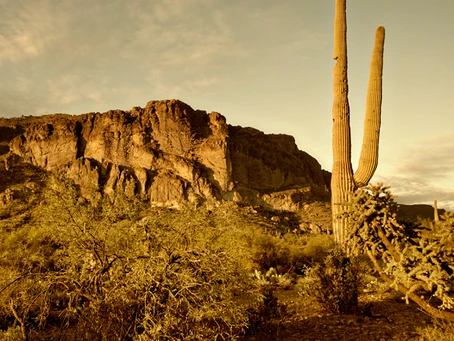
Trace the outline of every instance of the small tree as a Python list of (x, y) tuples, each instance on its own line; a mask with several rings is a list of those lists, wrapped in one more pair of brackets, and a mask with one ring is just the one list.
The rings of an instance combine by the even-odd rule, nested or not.
[(348, 99), (347, 52), (346, 0), (336, 0), (336, 4), (334, 24), (334, 57), (336, 64), (334, 68), (333, 87), (334, 98), (332, 114), (333, 122), (332, 134), (333, 154), (333, 164), (331, 184), (332, 200), (333, 230), (336, 242), (339, 246), (344, 247), (345, 235), (345, 219), (338, 217), (347, 208), (342, 204), (348, 199), (348, 194), (354, 192), (357, 188), (367, 185), (372, 177), (378, 164), (378, 150), (381, 116), (383, 55), (385, 30), (383, 26), (377, 27), (370, 69), (370, 74), (366, 104), (366, 112), (362, 150), (357, 171), (353, 173), (351, 158), (350, 111)]

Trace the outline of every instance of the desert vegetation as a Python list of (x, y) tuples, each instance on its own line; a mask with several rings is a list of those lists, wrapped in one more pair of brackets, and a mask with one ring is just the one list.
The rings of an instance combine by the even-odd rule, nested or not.
[[(0, 340), (233, 340), (284, 339), (291, 334), (306, 335), (305, 322), (316, 309), (318, 317), (356, 316), (355, 322), (374, 315), (370, 296), (393, 295), (391, 289), (404, 286), (403, 296), (414, 300), (414, 295), (432, 308), (427, 313), (443, 318), (452, 314), (452, 273), (451, 268), (452, 246), (449, 240), (453, 224), (452, 215), (445, 216), (430, 230), (400, 225), (390, 212), (393, 204), (391, 193), (379, 186), (352, 197), (347, 219), (351, 227), (348, 239), (357, 257), (346, 258), (336, 247), (332, 235), (325, 233), (314, 235), (296, 228), (297, 219), (285, 212), (270, 212), (233, 203), (224, 203), (210, 209), (204, 206), (183, 206), (178, 209), (154, 207), (139, 199), (127, 198), (119, 192), (113, 201), (108, 197), (89, 202), (81, 197), (71, 181), (52, 179), (32, 198), (24, 196), (2, 207), (2, 224), (0, 234)], [(414, 336), (430, 340), (447, 328), (452, 328), (448, 325), (413, 330)], [(376, 232), (379, 228), (395, 230), (385, 232), (395, 249), (391, 249)], [(18, 224), (10, 224), (16, 217), (21, 217)], [(393, 252), (401, 252), (397, 263)], [(28, 216), (24, 217), (23, 207), (28, 207)], [(406, 248), (409, 238), (414, 242)]]
[[(392, 287), (404, 294), (406, 300), (411, 299), (421, 308), (434, 317), (454, 322), (453, 271), (453, 247), (454, 217), (453, 213), (447, 213), (441, 222), (436, 212), (434, 217), (435, 223), (425, 227), (421, 224), (404, 224), (399, 222), (395, 213), (396, 204), (392, 195), (388, 188), (381, 185), (374, 186), (370, 185), (356, 192), (349, 201), (350, 207), (346, 214), (350, 233), (348, 237), (349, 249), (356, 254), (366, 254), (382, 279)], [(438, 306), (434, 307), (429, 301), (436, 301)]]
[[(314, 241), (302, 243), (302, 237), (292, 233), (285, 233), (285, 228), (267, 232), (262, 220), (245, 208), (227, 203), (211, 209), (205, 207), (157, 208), (137, 199), (128, 198), (118, 192), (113, 203), (108, 197), (90, 202), (79, 196), (76, 188), (69, 180), (59, 181), (54, 179), (45, 187), (40, 200), (36, 200), (26, 220), (14, 226), (3, 224), (1, 233), (0, 290), (0, 328), (4, 339), (124, 340), (229, 340), (241, 335), (259, 332), (268, 322), (270, 317), (279, 317), (283, 312), (270, 289), (270, 284), (294, 285), (296, 277), (311, 261), (323, 257), (319, 251), (323, 246)], [(3, 217), (10, 217), (19, 205), (15, 202), (3, 207)]]

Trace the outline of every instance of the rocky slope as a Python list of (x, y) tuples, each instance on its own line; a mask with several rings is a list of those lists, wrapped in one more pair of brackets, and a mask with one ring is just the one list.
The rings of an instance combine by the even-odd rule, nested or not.
[(329, 199), (329, 173), (322, 170), (320, 164), (311, 156), (297, 148), (293, 137), (285, 135), (267, 135), (255, 129), (230, 126), (222, 115), (216, 112), (208, 113), (197, 110), (178, 100), (150, 101), (144, 108), (136, 107), (129, 111), (114, 110), (103, 113), (90, 113), (77, 116), (61, 115), (0, 119), (0, 171), (7, 172), (15, 165), (27, 163), (46, 171), (51, 171), (74, 180), (84, 196), (88, 197), (102, 193), (113, 196), (116, 190), (126, 191), (130, 195), (139, 195), (155, 204), (176, 205), (184, 201), (206, 203), (213, 203), (220, 200), (234, 200), (275, 209), (298, 210), (309, 202)]

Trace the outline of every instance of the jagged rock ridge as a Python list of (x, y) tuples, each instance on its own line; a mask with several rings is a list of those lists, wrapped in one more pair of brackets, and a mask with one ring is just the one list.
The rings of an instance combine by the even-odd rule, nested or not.
[[(221, 200), (236, 200), (278, 209), (297, 210), (308, 201), (327, 199), (329, 195), (327, 174), (316, 160), (305, 152), (298, 150), (293, 137), (285, 135), (267, 135), (255, 129), (230, 126), (223, 115), (216, 112), (208, 113), (197, 110), (178, 100), (150, 101), (144, 108), (135, 107), (130, 111), (113, 110), (105, 113), (90, 113), (76, 116), (64, 115), (52, 115), (35, 118), (0, 119), (0, 152), (4, 154), (5, 168), (15, 158), (72, 179), (80, 188), (83, 195), (88, 196), (98, 193), (113, 195), (118, 188), (130, 195), (139, 195), (155, 204), (174, 205), (183, 201), (198, 202), (213, 202)], [(5, 142), (9, 142), (9, 147), (5, 149)]]

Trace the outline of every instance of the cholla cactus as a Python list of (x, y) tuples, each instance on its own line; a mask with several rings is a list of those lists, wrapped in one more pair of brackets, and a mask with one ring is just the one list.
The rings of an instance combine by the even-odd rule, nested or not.
[[(349, 209), (343, 214), (349, 226), (347, 240), (350, 250), (354, 254), (366, 254), (369, 258), (380, 276), (387, 284), (405, 295), (407, 301), (412, 300), (428, 313), (434, 317), (454, 322), (454, 214), (446, 213), (443, 220), (439, 224), (436, 231), (432, 231), (411, 225), (405, 225), (399, 222), (394, 212), (397, 205), (389, 189), (380, 184), (376, 186), (369, 185), (365, 190), (360, 190), (351, 195), (348, 203)], [(433, 304), (433, 297), (439, 298), (439, 306)]]

